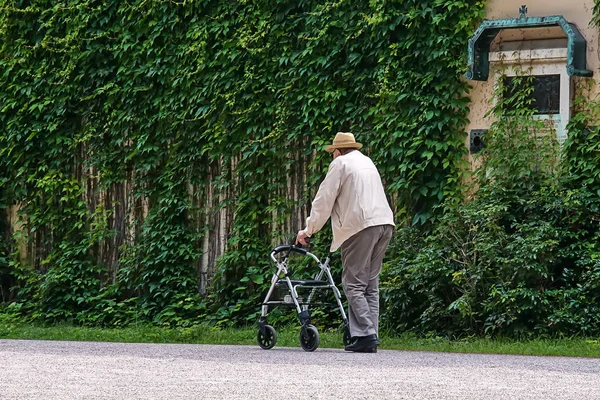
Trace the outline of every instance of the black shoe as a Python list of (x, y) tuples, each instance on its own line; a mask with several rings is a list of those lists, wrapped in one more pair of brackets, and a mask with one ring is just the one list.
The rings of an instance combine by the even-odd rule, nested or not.
[(363, 349), (357, 350), (356, 350), (353, 352), (360, 353), (377, 353), (377, 346), (372, 346), (374, 347), (367, 347)]
[[(355, 336), (353, 337), (351, 337), (351, 342), (353, 343), (357, 340), (363, 337), (359, 337)], [(375, 342), (378, 347), (380, 344), (379, 340), (378, 339), (378, 335), (375, 335)], [(371, 336), (373, 336), (372, 334)]]
[(368, 336), (363, 337), (359, 337), (351, 344), (344, 347), (345, 351), (359, 352), (364, 353), (377, 353), (377, 346), (379, 342), (377, 338), (377, 335), (373, 334)]

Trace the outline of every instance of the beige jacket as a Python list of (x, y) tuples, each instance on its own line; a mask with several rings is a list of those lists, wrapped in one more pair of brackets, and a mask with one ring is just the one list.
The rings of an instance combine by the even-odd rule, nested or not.
[(348, 239), (355, 234), (368, 227), (382, 225), (394, 225), (393, 214), (386, 198), (380, 176), (372, 160), (356, 150), (332, 160), (327, 174), (320, 186), (316, 196), (312, 203), (312, 207), (310, 215), (306, 221), (305, 233), (310, 236), (322, 229), (326, 221), (331, 217), (333, 233), (333, 240), (330, 251), (334, 252)]

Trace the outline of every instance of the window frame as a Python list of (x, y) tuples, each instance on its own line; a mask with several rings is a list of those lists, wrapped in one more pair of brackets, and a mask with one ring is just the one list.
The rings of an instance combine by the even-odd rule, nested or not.
[[(568, 75), (565, 67), (567, 55), (567, 49), (563, 48), (548, 48), (534, 49), (533, 48), (520, 50), (510, 51), (499, 51), (491, 53), (490, 61), (497, 63), (502, 63), (505, 67), (504, 75), (510, 77), (516, 76), (525, 72), (529, 75), (539, 76), (552, 75), (560, 75), (560, 83), (559, 114), (540, 114), (534, 116), (541, 120), (553, 120), (558, 142), (562, 145), (568, 136), (567, 126), (571, 117), (573, 84), (572, 83), (572, 78)], [(494, 78), (494, 86), (502, 84), (498, 73)]]

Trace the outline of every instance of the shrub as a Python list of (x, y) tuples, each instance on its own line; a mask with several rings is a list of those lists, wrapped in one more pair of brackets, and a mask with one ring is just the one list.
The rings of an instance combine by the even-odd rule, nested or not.
[[(486, 147), (479, 159), (480, 165), (474, 172), (474, 184), (461, 204), (447, 202), (443, 207), (443, 214), (431, 232), (406, 237), (406, 229), (397, 237), (383, 276), (384, 323), (391, 329), (398, 331), (410, 330), (455, 336), (499, 334), (516, 337), (529, 334), (600, 334), (600, 321), (598, 287), (599, 192), (597, 188), (600, 171), (598, 142), (587, 143), (587, 139), (599, 134), (588, 126), (600, 113), (579, 113), (568, 127), (569, 137), (560, 152), (553, 136), (528, 106), (527, 84), (524, 89), (508, 99), (497, 96), (497, 104), (493, 111), (496, 119), (486, 137)], [(593, 101), (586, 110), (598, 110)], [(407, 248), (399, 252), (398, 248), (408, 242)], [(509, 100), (514, 108), (505, 108)]]

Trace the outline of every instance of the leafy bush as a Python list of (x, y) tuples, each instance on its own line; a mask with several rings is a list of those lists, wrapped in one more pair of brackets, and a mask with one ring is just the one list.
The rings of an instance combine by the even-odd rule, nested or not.
[[(569, 137), (559, 154), (553, 133), (535, 116), (528, 103), (530, 86), (525, 86), (510, 98), (505, 98), (496, 93), (497, 104), (493, 110), (496, 120), (486, 135), (486, 147), (477, 161), (481, 163), (474, 173), (474, 183), (462, 204), (448, 203), (444, 205), (443, 214), (430, 235), (420, 236), (405, 230), (398, 236), (383, 276), (384, 317), (387, 328), (398, 331), (411, 330), (455, 336), (499, 334), (518, 337), (527, 334), (600, 334), (600, 298), (596, 289), (600, 278), (598, 267), (600, 230), (598, 181), (600, 148), (596, 142), (586, 140), (598, 136), (598, 128), (589, 128), (599, 116), (596, 102), (583, 101), (587, 96), (579, 96), (577, 104), (588, 107), (578, 112), (569, 125)], [(408, 241), (407, 249), (397, 249)]]

